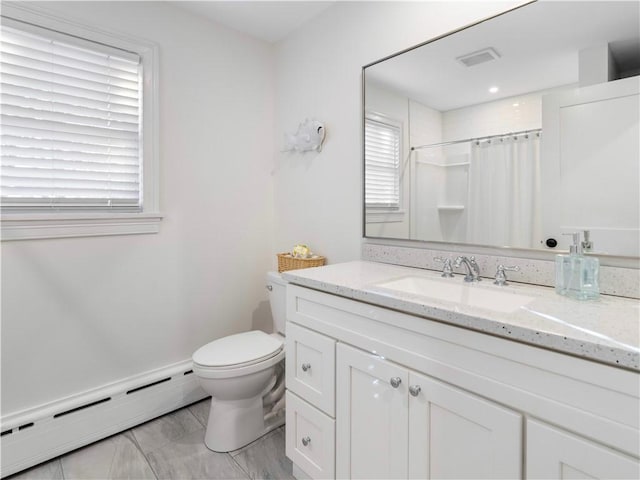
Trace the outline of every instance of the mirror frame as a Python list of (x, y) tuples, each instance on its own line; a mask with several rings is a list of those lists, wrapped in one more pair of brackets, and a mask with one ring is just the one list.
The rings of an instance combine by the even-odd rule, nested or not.
[[(363, 66), (361, 72), (361, 147), (362, 173), (361, 177), (362, 195), (362, 238), (365, 242), (384, 245), (430, 249), (446, 251), (450, 250), (463, 253), (468, 253), (552, 261), (557, 254), (567, 253), (569, 250), (550, 250), (492, 246), (468, 243), (445, 242), (386, 237), (367, 236), (366, 231), (365, 170), (365, 142), (366, 86), (366, 69), (385, 61), (422, 47), (442, 39), (538, 2), (538, 0), (532, 0), (494, 15), (479, 20), (430, 39), (387, 56)], [(635, 257), (600, 254), (588, 254), (599, 258), (601, 265), (621, 268), (640, 269), (640, 257)]]

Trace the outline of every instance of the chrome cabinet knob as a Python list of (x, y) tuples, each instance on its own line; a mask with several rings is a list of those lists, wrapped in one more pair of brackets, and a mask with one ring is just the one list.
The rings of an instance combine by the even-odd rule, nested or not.
[(412, 396), (416, 397), (420, 394), (421, 390), (421, 387), (418, 385), (412, 385), (410, 386), (409, 387), (409, 392)]
[(311, 365), (308, 363), (303, 363), (301, 367), (304, 372), (307, 372), (310, 368), (311, 370)]
[(394, 388), (398, 388), (401, 383), (401, 378), (398, 377), (394, 377), (390, 379), (390, 385)]
[(273, 286), (271, 285), (266, 285), (265, 287), (268, 291), (272, 291), (273, 290)]
[(310, 436), (309, 438), (308, 436), (301, 439), (302, 443), (305, 447), (309, 445), (311, 441)]

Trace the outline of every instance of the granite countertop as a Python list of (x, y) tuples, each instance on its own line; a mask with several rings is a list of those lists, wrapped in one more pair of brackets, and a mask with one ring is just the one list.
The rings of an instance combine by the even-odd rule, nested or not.
[[(290, 283), (428, 318), (466, 328), (632, 370), (640, 370), (640, 300), (603, 295), (596, 301), (579, 301), (557, 295), (553, 288), (524, 284), (510, 283), (506, 286), (495, 286), (488, 278), (479, 283), (465, 284), (461, 275), (446, 279), (440, 277), (439, 272), (372, 262), (356, 261), (314, 268), (284, 272), (283, 277)], [(459, 301), (447, 301), (424, 292), (411, 293), (379, 285), (396, 279), (413, 281), (417, 278), (426, 282), (446, 282), (444, 288), (464, 292)], [(465, 300), (471, 298), (491, 298), (496, 294), (512, 294), (517, 301), (511, 306), (499, 300), (489, 307), (481, 306)]]

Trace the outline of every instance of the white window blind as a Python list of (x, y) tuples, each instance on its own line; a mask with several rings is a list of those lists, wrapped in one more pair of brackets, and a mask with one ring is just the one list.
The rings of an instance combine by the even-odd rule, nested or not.
[(400, 208), (400, 180), (400, 147), (401, 129), (397, 126), (392, 125), (366, 117), (365, 122), (365, 202), (367, 208)]
[(3, 209), (26, 211), (84, 209), (138, 211), (142, 208), (142, 172), (141, 113), (142, 93), (140, 56), (133, 53), (26, 24), (23, 29), (18, 22), (12, 22), (10, 27), (3, 24), (1, 35), (0, 64), (1, 72), (1, 197)]

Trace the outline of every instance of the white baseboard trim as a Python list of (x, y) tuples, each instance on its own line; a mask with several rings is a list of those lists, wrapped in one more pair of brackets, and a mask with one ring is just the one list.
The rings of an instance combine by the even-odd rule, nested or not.
[(86, 392), (54, 402), (6, 416), (1, 419), (2, 435), (0, 442), (2, 458), (0, 476), (4, 477), (114, 434), (199, 400), (207, 396), (198, 383), (197, 378), (192, 372), (192, 361), (187, 360), (135, 376)]

